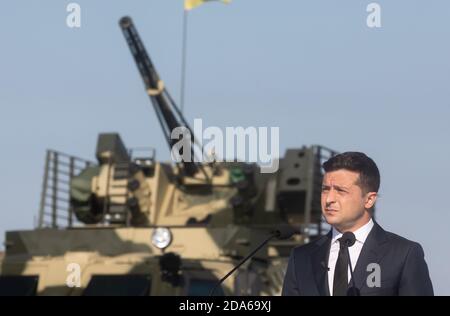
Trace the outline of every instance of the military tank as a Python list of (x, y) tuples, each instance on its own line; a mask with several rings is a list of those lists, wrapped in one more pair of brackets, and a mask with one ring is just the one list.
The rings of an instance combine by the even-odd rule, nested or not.
[[(220, 279), (266, 238), (270, 241), (218, 287), (214, 295), (279, 295), (291, 247), (307, 242), (321, 235), (323, 230), (320, 201), (322, 175), (321, 162), (336, 153), (332, 150), (319, 145), (289, 149), (279, 160), (279, 170), (273, 173), (262, 173), (258, 164), (239, 161), (223, 162), (212, 160), (201, 162), (179, 159), (175, 163), (158, 161), (152, 148), (127, 148), (118, 133), (99, 134), (96, 151), (96, 162), (48, 149), (46, 156), (38, 223), (36, 229), (6, 232), (5, 251), (0, 270), (0, 295), (208, 295)], [(170, 135), (175, 128), (183, 128), (182, 137), (198, 145), (194, 134), (161, 80), (130, 18), (125, 16), (119, 23), (143, 81), (169, 146), (173, 150), (176, 141)], [(288, 225), (298, 228), (301, 233), (287, 240), (278, 240), (269, 236), (278, 225)], [(183, 147), (175, 153), (180, 157), (187, 152)]]

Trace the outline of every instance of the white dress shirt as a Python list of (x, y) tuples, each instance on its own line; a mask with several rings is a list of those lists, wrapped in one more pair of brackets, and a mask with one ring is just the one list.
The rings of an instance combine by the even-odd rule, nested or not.
[[(350, 259), (353, 272), (355, 267), (363, 246), (365, 241), (367, 237), (374, 225), (373, 221), (371, 218), (370, 221), (363, 226), (358, 229), (354, 233), (356, 240), (354, 245), (349, 247)], [(328, 279), (329, 289), (330, 295), (333, 295), (333, 285), (335, 268), (339, 253), (340, 245), (338, 239), (342, 237), (343, 234), (338, 231), (333, 227), (332, 232), (332, 238), (328, 264), (329, 269), (328, 274)], [(348, 268), (348, 281), (350, 282), (351, 277), (350, 268)]]

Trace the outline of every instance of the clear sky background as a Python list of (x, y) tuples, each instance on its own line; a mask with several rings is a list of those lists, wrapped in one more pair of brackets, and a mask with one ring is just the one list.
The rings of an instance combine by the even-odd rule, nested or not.
[[(450, 2), (446, 0), (380, 0), (382, 24), (381, 29), (369, 29), (366, 24), (366, 6), (373, 1), (295, 0), (233, 0), (232, 4), (209, 3), (189, 13), (186, 115), (189, 121), (200, 117), (206, 126), (280, 126), (280, 150), (304, 145), (321, 144), (339, 151), (356, 150), (365, 152), (378, 163), (382, 177), (377, 219), (384, 228), (421, 243), (425, 251), (436, 293), (450, 295), (450, 208), (448, 199), (450, 172)], [(1, 161), (0, 165), (1, 241), (6, 230), (31, 229), (37, 215), (46, 148), (50, 148), (94, 160), (97, 133), (118, 131), (127, 146), (154, 146), (157, 150), (157, 159), (168, 160), (169, 152), (153, 110), (118, 24), (123, 14), (131, 16), (159, 72), (175, 99), (179, 101), (183, 0), (137, 0), (131, 1), (77, 0), (81, 7), (81, 29), (71, 29), (66, 26), (66, 5), (72, 1), (54, 0), (39, 1), (9, 0), (0, 4), (0, 133)]]

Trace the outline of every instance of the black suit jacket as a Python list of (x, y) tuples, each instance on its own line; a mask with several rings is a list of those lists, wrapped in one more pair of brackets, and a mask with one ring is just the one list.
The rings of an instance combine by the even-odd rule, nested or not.
[[(420, 244), (413, 242), (392, 233), (385, 231), (375, 222), (364, 244), (354, 270), (355, 284), (362, 296), (369, 295), (433, 295), (433, 290), (423, 250)], [(331, 243), (331, 232), (326, 235), (308, 244), (294, 248), (291, 253), (283, 285), (282, 295), (290, 296), (295, 295), (318, 296), (325, 296), (330, 295), (329, 291), (327, 271), (328, 259)], [(380, 287), (369, 287), (367, 283), (368, 276), (371, 281), (374, 270), (367, 270), (370, 263), (377, 263), (380, 268)]]

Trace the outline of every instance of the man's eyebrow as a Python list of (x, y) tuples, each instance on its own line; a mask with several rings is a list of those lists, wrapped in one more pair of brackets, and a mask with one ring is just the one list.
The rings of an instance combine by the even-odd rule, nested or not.
[(345, 186), (333, 185), (332, 186), (327, 184), (322, 184), (322, 188), (330, 188), (332, 187), (339, 190), (349, 190), (349, 188)]
[(347, 190), (350, 189), (344, 186), (335, 185), (333, 186), (337, 189), (343, 190)]

